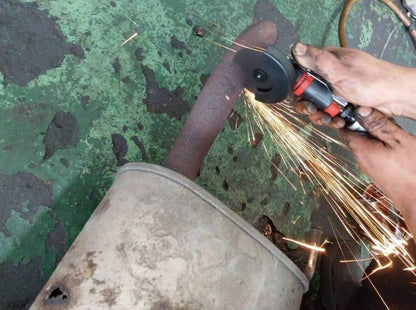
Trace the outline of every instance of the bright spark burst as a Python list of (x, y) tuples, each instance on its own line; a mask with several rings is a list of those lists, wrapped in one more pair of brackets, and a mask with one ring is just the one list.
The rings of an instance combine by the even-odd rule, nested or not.
[[(408, 239), (413, 238), (411, 234), (399, 224), (402, 219), (395, 209), (389, 209), (390, 216), (379, 206), (387, 203), (393, 206), (385, 195), (378, 193), (364, 194), (368, 184), (350, 168), (352, 163), (346, 159), (335, 156), (313, 141), (318, 140), (331, 143), (347, 149), (344, 144), (310, 126), (312, 140), (304, 134), (308, 124), (301, 120), (289, 101), (269, 105), (256, 101), (253, 94), (245, 89), (246, 118), (248, 125), (248, 142), (257, 140), (253, 129), (253, 123), (257, 125), (264, 136), (269, 136), (281, 157), (283, 163), (287, 170), (296, 174), (300, 180), (304, 175), (326, 199), (348, 233), (358, 242), (363, 239), (362, 245), (370, 252), (370, 257), (362, 259), (355, 257), (351, 260), (343, 259), (343, 263), (358, 263), (374, 259), (378, 266), (368, 274), (360, 263), (359, 265), (365, 277), (369, 282), (386, 308), (390, 308), (370, 278), (377, 271), (391, 267), (392, 262), (389, 256), (397, 255), (406, 266), (405, 270), (415, 275), (416, 269), (414, 261), (406, 249)], [(212, 36), (237, 46), (264, 53), (264, 48), (250, 46), (244, 42), (237, 42), (222, 35), (217, 26), (215, 31), (208, 31)], [(303, 247), (321, 252), (325, 252), (324, 246), (330, 242), (326, 239), (321, 246), (312, 245), (288, 238), (283, 238)], [(204, 36), (205, 40), (229, 51), (236, 52), (233, 48)], [(291, 186), (295, 190), (299, 189), (291, 182), (284, 172), (270, 160), (274, 167)], [(268, 159), (272, 158), (266, 145), (262, 143)], [(300, 215), (291, 223), (296, 224)], [(301, 182), (302, 190), (306, 195), (306, 191)], [(332, 228), (336, 230), (331, 220), (329, 219)], [(247, 109), (252, 111), (250, 118)], [(354, 255), (352, 250), (348, 248), (349, 253)], [(337, 238), (338, 246), (342, 249)]]
[(306, 248), (314, 251), (321, 252), (325, 252), (325, 250), (324, 248), (319, 246), (313, 245), (306, 243), (293, 239), (285, 237), (282, 238), (282, 239), (296, 244), (304, 248)]
[(123, 46), (133, 39), (138, 36), (138, 33), (137, 32), (135, 33), (125, 40), (121, 45), (122, 46)]
[(403, 271), (408, 271), (412, 272), (416, 270), (416, 267), (414, 266), (409, 266), (411, 267), (404, 268)]
[[(365, 277), (373, 288), (376, 293), (387, 310), (391, 310), (390, 309), (380, 292), (375, 285), (367, 273), (362, 264), (358, 264), (359, 260), (355, 255), (354, 252), (351, 248), (347, 243), (345, 243), (346, 247), (345, 251), (340, 243), (338, 236), (340, 233), (338, 229), (335, 226), (332, 220), (328, 217), (328, 221), (335, 236), (335, 239), (339, 249), (340, 249), (342, 255), (345, 259), (347, 253), (350, 256), (354, 257), (354, 259), (360, 269)], [(347, 266), (348, 270), (352, 279), (356, 279), (355, 278), (348, 264)], [(380, 265), (380, 262), (377, 263)], [(348, 253), (345, 252), (348, 251)]]
[[(393, 210), (394, 216), (390, 217), (377, 207), (377, 203), (373, 203), (371, 209), (366, 206), (366, 200), (363, 195), (366, 184), (358, 174), (354, 173), (344, 161), (330, 153), (324, 148), (320, 146), (310, 137), (306, 137), (301, 131), (307, 124), (298, 117), (289, 101), (273, 104), (265, 104), (255, 100), (253, 93), (245, 90), (245, 99), (246, 107), (252, 111), (252, 119), (264, 136), (269, 136), (280, 155), (284, 164), (289, 171), (295, 172), (302, 170), (309, 180), (323, 195), (349, 234), (358, 242), (364, 234), (366, 240), (370, 245), (369, 250), (372, 256), (379, 264), (378, 270), (390, 267), (389, 263), (381, 264), (380, 257), (388, 257), (392, 255), (397, 255), (409, 269), (415, 265), (414, 261), (406, 249), (407, 241), (412, 237), (410, 233), (402, 227), (398, 226), (397, 219), (401, 219), (398, 213)], [(316, 129), (312, 128), (311, 135), (346, 148), (342, 143), (328, 136)], [(254, 138), (253, 126), (248, 118), (249, 140)], [(373, 202), (386, 201), (386, 196), (370, 198)], [(293, 188), (297, 189), (295, 185), (291, 183), (278, 167), (274, 167), (286, 178)], [(267, 154), (269, 153), (264, 143), (263, 145)]]

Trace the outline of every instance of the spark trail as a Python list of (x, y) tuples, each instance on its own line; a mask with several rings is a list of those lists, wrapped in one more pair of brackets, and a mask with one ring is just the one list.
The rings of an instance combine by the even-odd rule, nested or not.
[[(257, 126), (264, 136), (270, 137), (274, 150), (270, 150), (262, 143), (267, 157), (271, 159), (270, 155), (277, 151), (280, 155), (283, 163), (287, 170), (296, 174), (300, 180), (303, 173), (307, 178), (326, 200), (348, 233), (358, 242), (364, 239), (364, 245), (369, 244), (367, 249), (371, 255), (371, 258), (376, 260), (381, 270), (385, 265), (382, 260), (392, 255), (397, 255), (407, 267), (406, 269), (415, 275), (415, 262), (406, 249), (407, 242), (414, 237), (400, 224), (403, 220), (385, 195), (375, 190), (368, 192), (368, 183), (351, 168), (351, 164), (348, 160), (330, 153), (315, 141), (326, 141), (343, 148), (348, 149), (346, 145), (313, 127), (310, 128), (311, 132), (309, 138), (302, 132), (307, 125), (298, 115), (289, 100), (273, 104), (265, 104), (255, 100), (253, 93), (244, 90), (249, 141), (255, 140), (253, 123)], [(260, 52), (265, 50), (261, 48), (248, 46), (243, 42), (238, 42), (228, 39), (222, 34), (206, 31), (217, 39), (209, 39), (205, 35), (204, 39), (220, 47), (225, 48), (227, 43), (231, 43)], [(289, 179), (283, 171), (272, 163), (277, 171), (284, 177), (294, 190), (299, 190)], [(387, 203), (392, 208), (381, 207)], [(221, 45), (217, 40), (227, 42)]]
[[(289, 102), (283, 102), (269, 105), (255, 100), (254, 94), (245, 90), (245, 102), (247, 109), (251, 110), (252, 121), (247, 121), (249, 125), (248, 135), (254, 136), (251, 122), (255, 123), (264, 136), (269, 136), (274, 147), (282, 157), (282, 161), (288, 170), (296, 173), (301, 169), (308, 179), (325, 198), (349, 234), (358, 242), (363, 236), (369, 245), (369, 250), (373, 258), (381, 264), (380, 259), (392, 255), (398, 255), (409, 269), (413, 271), (414, 261), (406, 249), (407, 242), (412, 236), (408, 231), (399, 225), (397, 219), (402, 219), (395, 210), (392, 217), (376, 206), (379, 202), (388, 199), (383, 195), (370, 197), (373, 203), (369, 204), (363, 194), (367, 185), (358, 174), (354, 172), (344, 160), (330, 153), (314, 141), (313, 137), (347, 147), (340, 142), (328, 136), (316, 129), (312, 129), (310, 138), (300, 133), (307, 124), (299, 118)], [(270, 153), (264, 143), (266, 154)]]

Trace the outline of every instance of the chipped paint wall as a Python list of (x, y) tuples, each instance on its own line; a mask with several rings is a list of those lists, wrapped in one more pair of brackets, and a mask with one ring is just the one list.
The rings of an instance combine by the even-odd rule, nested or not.
[[(7, 0), (0, 3), (0, 41), (7, 43), (0, 46), (0, 107), (1, 111), (0, 158), (0, 276), (0, 309), (19, 309), (31, 301), (67, 248), (72, 242), (110, 185), (119, 165), (128, 161), (143, 161), (160, 164), (173, 143), (207, 76), (223, 54), (222, 49), (192, 34), (192, 25), (200, 25), (222, 36), (233, 38), (256, 18), (266, 17), (279, 23), (282, 36), (290, 42), (298, 35), (301, 40), (318, 45), (337, 45), (336, 28), (341, 5), (339, 0), (265, 1), (243, 0), (238, 1), (166, 0), (141, 1), (137, 0), (89, 1), (80, 0), (60, 1), (42, 0), (15, 2)], [(250, 222), (261, 214), (269, 215), (285, 234), (301, 238), (309, 226), (309, 216), (316, 203), (312, 195), (292, 190), (288, 183), (271, 168), (260, 148), (253, 148), (248, 145), (244, 109), (241, 102), (216, 141), (203, 166), (196, 182), (222, 200)], [(349, 22), (348, 29), (352, 45), (377, 54), (383, 46), (387, 33), (395, 24), (394, 16), (367, 0), (362, 0), (365, 9), (355, 8), (351, 15), (359, 22)], [(386, 53), (386, 58), (400, 63), (409, 64), (414, 63), (411, 45), (403, 39), (404, 31), (400, 28), (393, 37), (391, 53)], [(124, 46), (120, 44), (136, 31), (140, 35)], [(12, 58), (14, 50), (26, 50), (23, 58)], [(277, 6), (277, 11), (261, 10), (270, 3)], [(15, 22), (11, 29), (7, 20)], [(298, 217), (297, 225), (290, 224)], [(240, 117), (236, 127), (236, 114)]]

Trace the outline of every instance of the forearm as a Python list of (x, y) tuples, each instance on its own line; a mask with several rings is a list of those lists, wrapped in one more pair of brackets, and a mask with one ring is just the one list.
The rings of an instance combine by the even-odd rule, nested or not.
[(396, 105), (398, 110), (396, 115), (398, 115), (410, 118), (416, 120), (416, 68), (408, 68), (402, 67), (399, 74), (398, 79), (394, 85), (396, 94), (398, 100)]
[(402, 212), (402, 215), (405, 221), (408, 230), (414, 237), (416, 234), (416, 218), (414, 212)]

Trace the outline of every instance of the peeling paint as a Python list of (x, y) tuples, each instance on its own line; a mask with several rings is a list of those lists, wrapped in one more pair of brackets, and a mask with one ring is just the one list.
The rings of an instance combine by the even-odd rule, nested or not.
[[(126, 141), (126, 151), (122, 158), (129, 162), (142, 161), (161, 164), (188, 114), (184, 103), (177, 112), (150, 114), (145, 103), (149, 90), (157, 92), (161, 89), (168, 95), (175, 95), (191, 109), (203, 83), (225, 50), (192, 33), (196, 25), (204, 30), (204, 36), (217, 40), (233, 38), (253, 20), (256, 0), (228, 1), (178, 0), (136, 1), (132, 7), (130, 0), (119, 0), (111, 2), (95, 0), (51, 1), (38, 0), (38, 10), (47, 9), (69, 44), (82, 47), (85, 58), (69, 56), (52, 69), (34, 78), (25, 87), (12, 83), (6, 84), (6, 76), (0, 73), (0, 106), (2, 118), (0, 140), (0, 174), (12, 177), (19, 173), (32, 174), (27, 188), (38, 188), (36, 181), (48, 188), (48, 200), (33, 206), (33, 195), (24, 195), (26, 189), (18, 187), (22, 195), (12, 199), (13, 205), (0, 206), (0, 272), (13, 269), (16, 274), (30, 269), (39, 282), (45, 281), (41, 273), (50, 274), (66, 249), (73, 241), (109, 187), (118, 168), (113, 153), (112, 134), (122, 134)], [(309, 226), (309, 215), (315, 204), (314, 197), (292, 189), (287, 182), (272, 169), (260, 147), (253, 149), (247, 142), (247, 125), (244, 108), (241, 102), (235, 108), (235, 113), (217, 139), (202, 167), (197, 183), (223, 201), (250, 222), (262, 214), (269, 216), (282, 232), (293, 237), (302, 236)], [(308, 1), (267, 0), (277, 6), (277, 12), (286, 18), (292, 35), (297, 34), (302, 41), (317, 45), (337, 45), (337, 21), (342, 3), (338, 0)], [(347, 28), (352, 47), (362, 47), (375, 55), (379, 54), (389, 33), (397, 23), (395, 16), (388, 13), (383, 6), (370, 0), (360, 0), (361, 5), (351, 12)], [(45, 150), (44, 141), (51, 119), (61, 110), (72, 114), (78, 123), (79, 142), (68, 148), (56, 148), (54, 155), (45, 162), (43, 158)], [(386, 52), (386, 59), (406, 65), (415, 64), (413, 48), (407, 39), (407, 33), (400, 26)], [(139, 35), (122, 48), (120, 43), (137, 31)], [(154, 87), (149, 87), (143, 68), (149, 69)], [(12, 304), (2, 294), (0, 306)], [(15, 304), (30, 303), (30, 297), (25, 296)], [(170, 46), (173, 36), (179, 43), (176, 47)], [(16, 275), (16, 286), (21, 283)], [(295, 218), (297, 226), (290, 224)], [(291, 206), (287, 214), (287, 202)], [(105, 203), (100, 210), (105, 211)]]

